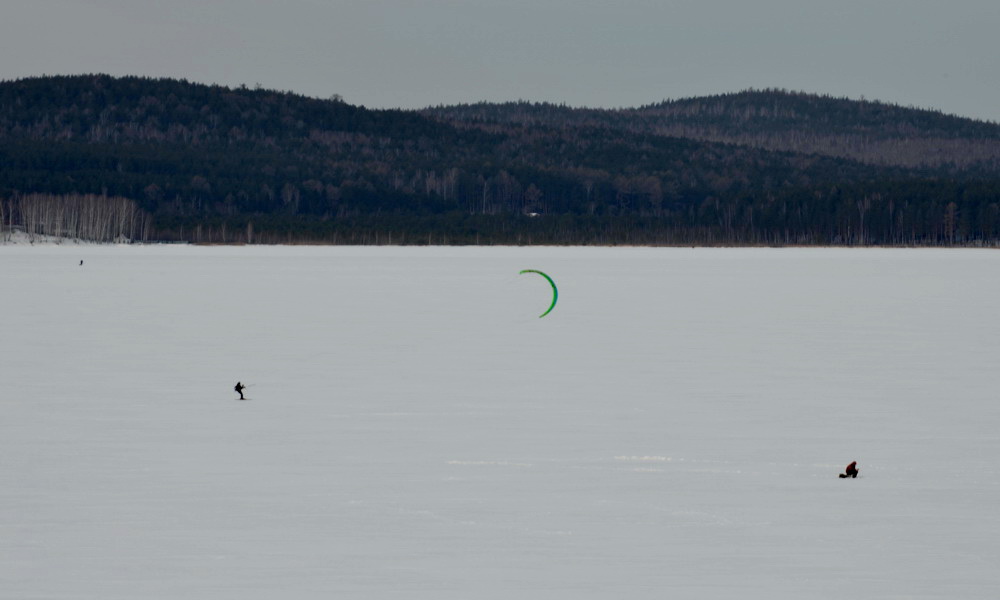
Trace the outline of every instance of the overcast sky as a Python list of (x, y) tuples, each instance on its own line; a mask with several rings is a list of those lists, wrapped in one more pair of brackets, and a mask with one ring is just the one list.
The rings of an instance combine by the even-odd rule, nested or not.
[(184, 78), (196, 82), (267, 87), (318, 97), (340, 94), (347, 102), (373, 107), (415, 108), (438, 104), (526, 99), (595, 107), (637, 106), (669, 99), (769, 87), (885, 101), (1000, 122), (1000, 0), (538, 0), (28, 0), (10, 1), (0, 9), (0, 80), (47, 74), (110, 73)]

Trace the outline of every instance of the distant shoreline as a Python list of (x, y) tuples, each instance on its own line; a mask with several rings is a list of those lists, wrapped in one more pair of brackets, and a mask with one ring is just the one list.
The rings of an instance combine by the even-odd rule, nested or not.
[(776, 245), (756, 244), (604, 244), (344, 244), (303, 241), (299, 242), (266, 244), (262, 243), (202, 243), (186, 241), (155, 241), (101, 242), (41, 235), (30, 236), (22, 232), (15, 232), (8, 237), (7, 232), (0, 232), (0, 247), (51, 247), (55, 246), (72, 247), (184, 246), (195, 247), (251, 247), (255, 248), (288, 247), (429, 248), (642, 248), (740, 249), (964, 249), (1000, 250), (1000, 245), (974, 244), (933, 245), (929, 244), (895, 245), (799, 244)]

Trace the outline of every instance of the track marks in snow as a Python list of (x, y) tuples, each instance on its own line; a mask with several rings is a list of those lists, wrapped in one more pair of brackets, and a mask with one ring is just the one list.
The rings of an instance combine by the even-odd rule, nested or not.
[(614, 459), (618, 461), (637, 462), (671, 462), (673, 459), (669, 457), (659, 456), (615, 456)]
[(377, 504), (360, 501), (351, 501), (347, 504), (355, 508), (377, 513), (384, 517), (391, 516), (413, 522), (435, 523), (444, 526), (508, 532), (528, 536), (573, 536), (573, 531), (562, 529), (552, 529), (497, 519), (510, 519), (512, 517), (486, 513), (482, 513), (476, 518), (465, 518), (449, 515), (439, 510), (403, 506), (398, 504)]
[(627, 472), (631, 473), (685, 475), (712, 474), (745, 477), (775, 476), (779, 477), (796, 475), (811, 478), (833, 477), (843, 469), (843, 465), (827, 464), (809, 464), (769, 462), (765, 463), (694, 458), (683, 458), (661, 455), (635, 455), (621, 454), (606, 458), (532, 458), (528, 461), (501, 459), (449, 459), (444, 463), (452, 467), (485, 468), (534, 469), (539, 471), (564, 472)]
[(534, 465), (530, 463), (515, 462), (500, 460), (501, 461), (479, 460), (450, 460), (446, 463), (450, 465), (467, 466), (501, 466), (506, 467), (529, 468), (533, 467)]

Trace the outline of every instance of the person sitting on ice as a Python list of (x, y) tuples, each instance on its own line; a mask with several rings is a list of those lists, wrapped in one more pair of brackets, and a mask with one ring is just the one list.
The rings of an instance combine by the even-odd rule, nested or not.
[(847, 465), (844, 473), (839, 475), (840, 478), (856, 478), (858, 474), (858, 470), (856, 466), (856, 460)]
[(234, 390), (240, 394), (240, 400), (244, 400), (243, 390), (244, 390), (246, 386), (244, 386), (239, 380), (234, 388)]

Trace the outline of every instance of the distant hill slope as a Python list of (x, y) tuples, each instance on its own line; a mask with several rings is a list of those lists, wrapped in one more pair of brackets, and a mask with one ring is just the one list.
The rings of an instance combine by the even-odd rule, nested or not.
[(955, 117), (936, 111), (909, 108), (883, 103), (773, 90), (762, 90), (707, 97), (667, 101), (639, 108), (610, 110), (574, 109), (556, 105), (520, 103), (463, 105), (428, 109), (426, 113), (450, 122), (482, 124), (492, 123), (568, 127), (598, 127), (800, 153), (810, 153), (851, 159), (873, 164), (909, 167), (944, 166), (961, 169), (1000, 170), (1000, 124)]
[(270, 90), (208, 86), (175, 80), (89, 75), (31, 78), (0, 84), (0, 220), (35, 224), (63, 197), (86, 195), (131, 200), (145, 213), (143, 229), (156, 238), (204, 241), (315, 240), (349, 243), (734, 243), (979, 243), (998, 233), (998, 125), (880, 104), (770, 91), (675, 101), (632, 109), (601, 110), (526, 103), (465, 105), (413, 111), (379, 110)]
[(440, 136), (451, 128), (435, 123), (413, 112), (369, 110), (339, 101), (317, 99), (269, 90), (200, 85), (181, 80), (91, 75), (30, 78), (0, 83), (0, 136), (97, 142), (152, 141), (164, 142), (177, 141), (194, 144), (259, 140), (272, 144), (276, 141), (307, 137), (311, 131), (319, 130), (378, 135), (394, 135), (402, 132)]

